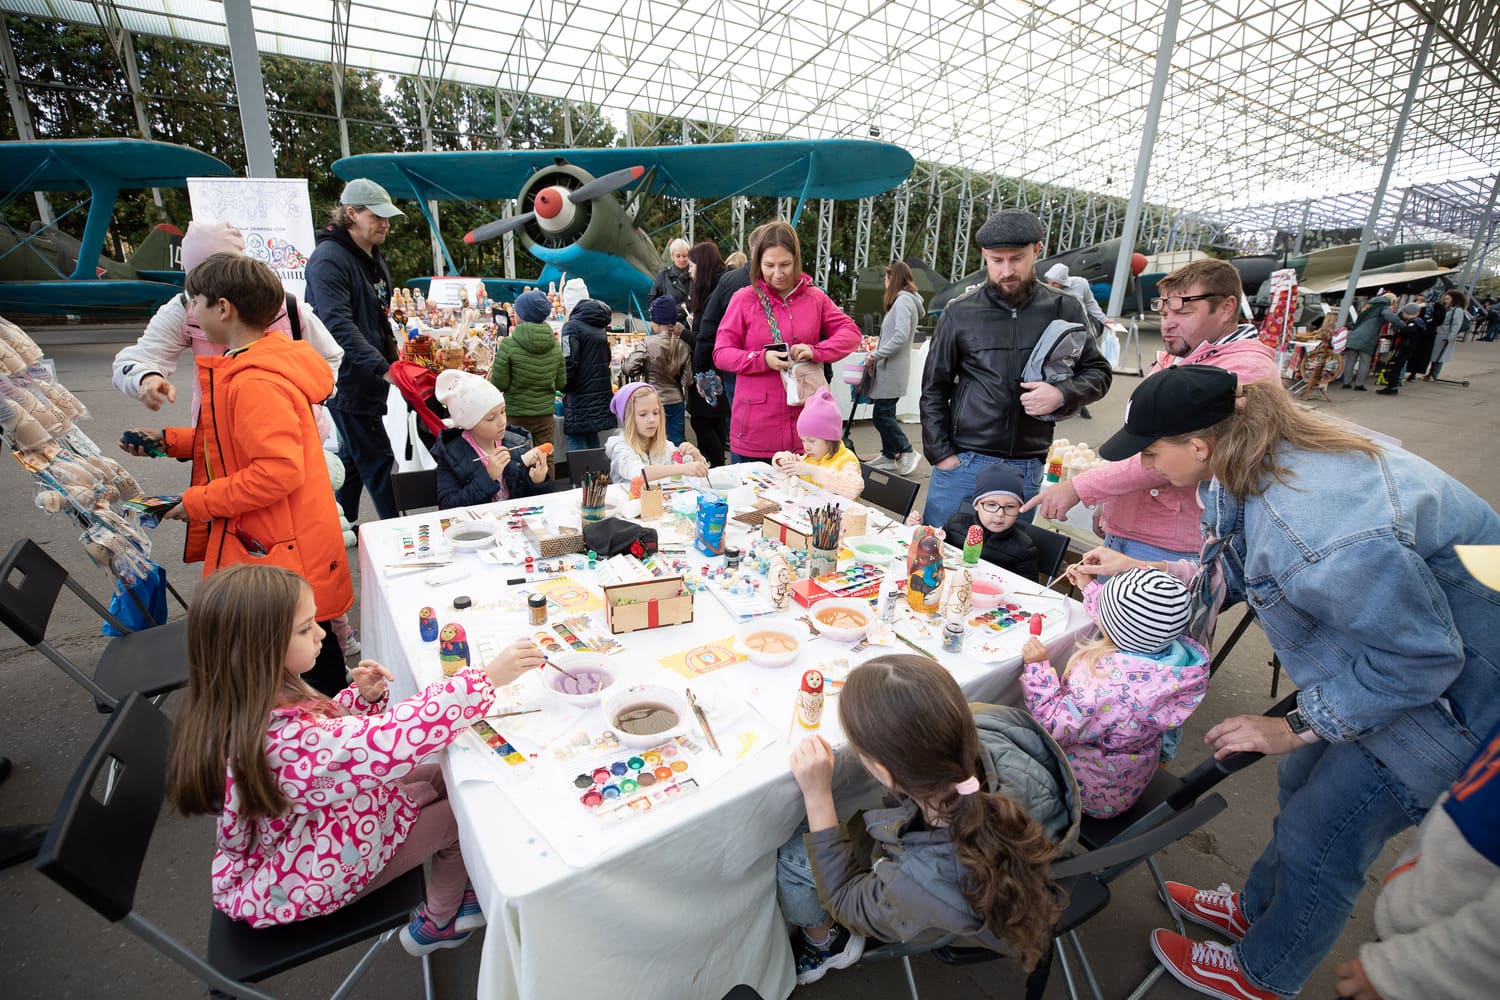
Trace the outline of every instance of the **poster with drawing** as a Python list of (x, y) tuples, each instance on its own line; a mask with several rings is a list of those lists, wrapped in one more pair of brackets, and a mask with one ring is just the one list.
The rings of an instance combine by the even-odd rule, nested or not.
[(314, 246), (314, 229), (307, 183), (304, 178), (275, 179), (215, 177), (187, 179), (193, 221), (228, 221), (244, 234), (247, 254), (263, 261), (276, 272), (288, 292), (304, 297), (306, 264)]

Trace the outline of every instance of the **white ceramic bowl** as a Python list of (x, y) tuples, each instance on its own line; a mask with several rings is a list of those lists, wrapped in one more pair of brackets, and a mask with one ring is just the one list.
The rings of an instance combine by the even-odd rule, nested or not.
[(875, 535), (861, 535), (847, 538), (842, 542), (843, 547), (852, 551), (856, 563), (866, 563), (881, 567), (888, 566), (898, 555), (904, 557), (907, 547), (894, 538)]
[(970, 603), (973, 608), (981, 610), (987, 610), (998, 606), (1003, 601), (1006, 590), (1004, 584), (996, 578), (985, 576), (974, 576), (972, 580), (971, 598)]
[[(795, 661), (805, 645), (807, 634), (801, 623), (790, 623), (774, 620), (762, 620), (746, 623), (740, 627), (737, 634), (737, 645), (751, 661), (765, 667), (784, 667)], [(758, 649), (750, 643), (751, 638), (761, 634), (771, 634), (786, 641), (765, 649)], [(784, 649), (778, 647), (782, 645), (789, 647)]]
[[(617, 684), (618, 674), (603, 654), (588, 652), (573, 652), (549, 657), (549, 664), (554, 663), (579, 677), (578, 682), (551, 666), (544, 666), (539, 679), (549, 694), (564, 704), (576, 707), (590, 707), (600, 704), (602, 698)], [(603, 681), (596, 690), (587, 691), (587, 681), (598, 677)], [(586, 687), (579, 691), (579, 681), (583, 681)]]
[(443, 536), (454, 549), (468, 551), (484, 549), (494, 544), (500, 525), (496, 522), (489, 520), (477, 520), (456, 523), (450, 526)]
[[(869, 601), (862, 599), (829, 599), (817, 603), (812, 606), (809, 616), (820, 635), (838, 642), (854, 642), (864, 637), (869, 627), (875, 621), (875, 613)], [(825, 617), (835, 617), (833, 622), (825, 621)], [(856, 624), (853, 619), (856, 615), (860, 623)]]
[[(602, 704), (607, 727), (617, 735), (622, 744), (634, 747), (649, 747), (659, 745), (685, 733), (695, 724), (689, 707), (683, 695), (676, 690), (658, 685), (642, 684), (613, 688), (606, 692)], [(650, 734), (633, 734), (620, 728), (619, 717), (634, 710), (665, 707), (677, 716), (676, 724)]]

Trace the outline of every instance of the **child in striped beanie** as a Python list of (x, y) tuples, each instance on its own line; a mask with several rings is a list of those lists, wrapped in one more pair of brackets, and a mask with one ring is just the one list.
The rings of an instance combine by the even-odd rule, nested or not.
[(1084, 607), (1099, 625), (1100, 637), (1079, 644), (1060, 678), (1050, 665), (1047, 648), (1033, 636), (1023, 648), (1023, 690), (1027, 708), (1061, 745), (1079, 782), (1085, 814), (1106, 819), (1133, 806), (1158, 767), (1165, 732), (1182, 725), (1199, 704), (1207, 691), (1209, 655), (1204, 647), (1184, 634), (1191, 613), (1188, 588), (1169, 574), (1150, 568), (1133, 569), (1101, 583), (1070, 568), (1069, 579), (1084, 587)]

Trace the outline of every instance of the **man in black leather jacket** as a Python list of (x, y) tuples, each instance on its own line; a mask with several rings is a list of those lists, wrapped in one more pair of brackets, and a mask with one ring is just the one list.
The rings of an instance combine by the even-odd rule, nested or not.
[(971, 492), (980, 469), (1002, 461), (1022, 475), (1027, 500), (1039, 491), (1043, 460), (1051, 445), (1056, 418), (1074, 414), (1109, 391), (1112, 369), (1090, 341), (1084, 345), (1071, 378), (1057, 382), (1022, 382), (1021, 373), (1042, 335), (1054, 321), (1087, 324), (1082, 305), (1072, 296), (1049, 289), (1037, 281), (1035, 267), (1045, 233), (1037, 218), (1026, 211), (1010, 208), (993, 214), (975, 235), (986, 264), (987, 282), (949, 301), (932, 338), (925, 363), (920, 405), (924, 455), (933, 468), (923, 519), (925, 524), (942, 526)]

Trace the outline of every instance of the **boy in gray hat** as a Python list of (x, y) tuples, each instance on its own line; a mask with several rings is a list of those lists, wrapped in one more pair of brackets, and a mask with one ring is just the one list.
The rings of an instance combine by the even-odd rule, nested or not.
[(923, 518), (924, 524), (943, 525), (973, 491), (978, 473), (983, 467), (1004, 461), (1022, 476), (1028, 500), (1039, 490), (1043, 460), (1050, 447), (1056, 419), (1072, 415), (1107, 392), (1112, 379), (1111, 367), (1090, 342), (1085, 344), (1071, 377), (1059, 382), (1022, 382), (1021, 373), (1047, 327), (1058, 320), (1088, 327), (1082, 304), (1075, 297), (1038, 284), (1035, 268), (1045, 234), (1037, 218), (1027, 211), (1006, 208), (991, 215), (976, 235), (986, 266), (986, 282), (950, 301), (933, 336), (924, 369), (920, 404), (924, 455), (933, 467)]

